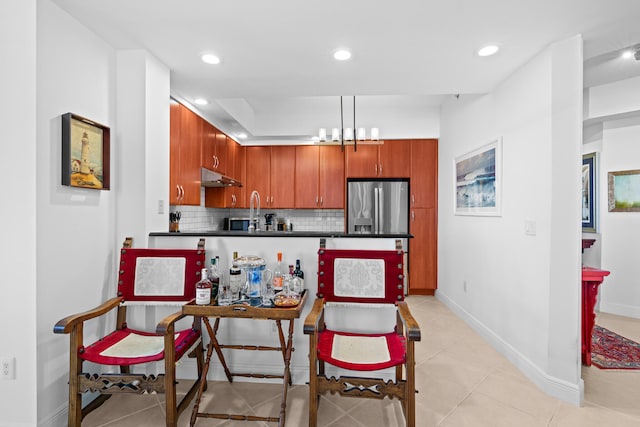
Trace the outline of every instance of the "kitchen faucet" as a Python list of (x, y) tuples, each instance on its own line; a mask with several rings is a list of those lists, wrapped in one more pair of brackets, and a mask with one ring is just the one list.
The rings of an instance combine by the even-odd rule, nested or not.
[[(259, 231), (260, 204), (260, 196), (257, 190), (253, 190), (250, 196), (250, 217), (248, 229), (249, 234), (255, 231)], [(257, 202), (257, 212), (254, 221), (254, 200), (258, 201)]]

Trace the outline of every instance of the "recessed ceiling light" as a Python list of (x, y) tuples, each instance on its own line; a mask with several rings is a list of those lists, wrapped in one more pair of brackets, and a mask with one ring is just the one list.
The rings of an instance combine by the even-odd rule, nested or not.
[(219, 57), (216, 56), (212, 54), (203, 54), (201, 57), (201, 58), (205, 63), (212, 64), (218, 64), (221, 62)]
[(194, 100), (194, 103), (198, 105), (207, 105), (208, 103), (208, 101), (206, 99), (202, 98), (198, 98)]
[(238, 136), (237, 137), (241, 139), (245, 139), (247, 138), (247, 134), (245, 133), (240, 133), (236, 135)]
[(351, 55), (350, 51), (346, 49), (339, 49), (335, 51), (334, 51), (333, 55), (336, 60), (338, 60), (342, 61), (350, 59)]
[(630, 50), (627, 50), (623, 52), (622, 57), (625, 59), (629, 59), (633, 57), (634, 56), (634, 52)]
[(477, 54), (483, 57), (490, 56), (498, 52), (499, 48), (498, 46), (494, 45), (488, 45), (478, 50)]

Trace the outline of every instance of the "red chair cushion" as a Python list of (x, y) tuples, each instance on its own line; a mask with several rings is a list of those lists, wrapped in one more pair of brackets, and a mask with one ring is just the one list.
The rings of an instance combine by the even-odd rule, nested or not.
[[(346, 369), (358, 371), (371, 371), (383, 369), (403, 364), (406, 358), (406, 345), (404, 337), (394, 332), (385, 334), (357, 334), (333, 331), (331, 330), (325, 330), (319, 333), (318, 340), (318, 359), (335, 366)], [(332, 358), (334, 339), (335, 335), (362, 337), (385, 337), (390, 359), (387, 361), (380, 363), (365, 364), (359, 363), (352, 363), (342, 360)]]
[[(136, 334), (142, 336), (149, 336), (162, 337), (162, 335), (141, 331), (123, 328), (112, 333), (79, 351), (79, 357), (84, 360), (105, 365), (115, 365), (126, 366), (157, 361), (164, 360), (164, 349), (152, 355), (148, 355), (137, 357), (114, 357), (101, 355), (102, 352), (121, 341), (128, 336), (132, 334)], [(175, 340), (176, 360), (180, 359), (184, 354), (188, 350), (195, 344), (200, 337), (200, 333), (192, 329), (189, 329), (178, 332), (176, 332), (177, 336)]]

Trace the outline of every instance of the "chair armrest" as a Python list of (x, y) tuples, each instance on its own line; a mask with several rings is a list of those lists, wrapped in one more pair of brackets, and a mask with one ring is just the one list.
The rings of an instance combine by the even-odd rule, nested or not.
[(420, 328), (417, 322), (412, 315), (406, 302), (401, 301), (397, 303), (398, 314), (403, 323), (406, 333), (407, 338), (412, 341), (421, 341), (421, 335)]
[(168, 333), (174, 333), (175, 329), (174, 324), (179, 320), (187, 316), (180, 311), (176, 312), (167, 316), (158, 323), (156, 327), (156, 333), (160, 335), (164, 335)]
[(53, 329), (53, 333), (70, 333), (75, 328), (77, 324), (82, 323), (87, 320), (98, 317), (106, 313), (115, 308), (123, 301), (123, 297), (115, 297), (92, 309), (84, 312), (66, 317), (57, 322)]
[(310, 312), (307, 316), (304, 322), (304, 326), (303, 330), (305, 334), (315, 334), (318, 330), (318, 325), (323, 316), (324, 304), (324, 298), (317, 298), (314, 302), (314, 304)]

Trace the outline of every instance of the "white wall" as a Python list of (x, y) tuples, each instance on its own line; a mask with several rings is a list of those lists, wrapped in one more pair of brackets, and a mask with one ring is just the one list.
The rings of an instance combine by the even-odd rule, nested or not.
[[(549, 47), (520, 69), (488, 95), (461, 98), (449, 102), (443, 107), (439, 151), (439, 275), (437, 296), (464, 318), (537, 384), (550, 394), (577, 404), (581, 399), (579, 347), (579, 284), (580, 251), (579, 206), (582, 91), (580, 78), (582, 66), (581, 38), (576, 37)], [(498, 217), (453, 216), (453, 159), (487, 143), (497, 137), (502, 137), (503, 157), (502, 215)], [(536, 236), (527, 236), (524, 232), (525, 219), (536, 222)]]
[(640, 169), (640, 146), (637, 142), (640, 138), (640, 77), (635, 77), (599, 86), (590, 87), (585, 92), (587, 116), (591, 123), (585, 130), (582, 152), (587, 153), (597, 152), (597, 205), (598, 233), (584, 233), (582, 237), (597, 239), (592, 247), (584, 251), (583, 260), (585, 265), (603, 268), (611, 272), (600, 288), (597, 308), (601, 311), (632, 317), (640, 318), (640, 292), (637, 285), (640, 269), (633, 254), (637, 253), (640, 248), (640, 212), (608, 212), (608, 172)]
[[(608, 212), (607, 201), (607, 176), (608, 172), (640, 169), (640, 120), (636, 120), (636, 124), (618, 121), (606, 123), (603, 134), (603, 152), (599, 159), (601, 163), (599, 182), (601, 226), (601, 268), (611, 272), (600, 287), (600, 298), (599, 309), (602, 311), (631, 317), (640, 318), (640, 264), (637, 256), (640, 252), (640, 212)], [(640, 79), (636, 90), (640, 92)]]
[(0, 107), (0, 138), (4, 149), (0, 161), (0, 177), (3, 183), (3, 207), (0, 211), (0, 222), (3, 226), (2, 244), (0, 248), (0, 269), (2, 273), (2, 297), (0, 301), (0, 322), (3, 326), (0, 330), (0, 357), (16, 357), (16, 379), (12, 381), (0, 381), (0, 426), (35, 426), (36, 414), (35, 408), (37, 377), (34, 367), (36, 362), (36, 269), (34, 263), (36, 256), (36, 169), (34, 162), (36, 150), (36, 92), (35, 88), (36, 76), (36, 0), (27, 0), (18, 2), (0, 2), (0, 55), (3, 64), (0, 81), (0, 91), (4, 97)]
[[(69, 336), (51, 333), (55, 322), (70, 314), (86, 310), (99, 304), (115, 290), (115, 259), (117, 255), (115, 229), (116, 195), (114, 190), (106, 191), (72, 188), (61, 185), (61, 115), (70, 112), (89, 118), (117, 130), (115, 111), (115, 50), (50, 1), (38, 1), (37, 14), (37, 147), (36, 161), (37, 181), (37, 262), (34, 267), (37, 272), (38, 418), (46, 424), (59, 425), (66, 420), (69, 343)], [(84, 334), (95, 337), (104, 327), (104, 322), (89, 325)], [(117, 178), (118, 164), (112, 160), (112, 186), (116, 189), (120, 184)], [(111, 146), (118, 147), (117, 132), (111, 132)]]

